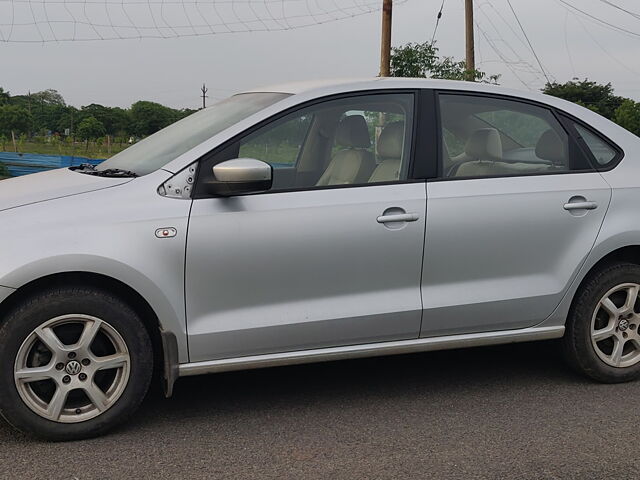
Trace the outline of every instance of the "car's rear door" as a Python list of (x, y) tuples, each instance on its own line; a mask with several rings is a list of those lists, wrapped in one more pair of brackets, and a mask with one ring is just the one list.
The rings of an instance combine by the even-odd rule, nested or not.
[(586, 157), (549, 108), (510, 98), (451, 93), (438, 95), (443, 143), (440, 177), (428, 183), (427, 230), (422, 288), (424, 313), (421, 336), (430, 336), (528, 327), (541, 322), (553, 312), (593, 245), (608, 208), (611, 192), (601, 175), (594, 170)]
[[(274, 165), (274, 188), (269, 192), (228, 198), (212, 197), (201, 190), (193, 202), (188, 233), (186, 271), (186, 297), (190, 359), (195, 361), (419, 337), (422, 309), (420, 286), (424, 236), (426, 195), (424, 182), (409, 179), (416, 111), (414, 91), (390, 93), (371, 93), (321, 101), (265, 123), (230, 143), (201, 164), (200, 181), (205, 181), (214, 164), (237, 156), (258, 158)], [(336, 125), (341, 122), (367, 125), (358, 132), (344, 130), (337, 145)], [(352, 178), (352, 165), (360, 159), (373, 162), (366, 173), (358, 172), (359, 178)], [(384, 133), (385, 126), (393, 123), (398, 134), (393, 138)], [(383, 146), (378, 140), (378, 136), (388, 138)]]

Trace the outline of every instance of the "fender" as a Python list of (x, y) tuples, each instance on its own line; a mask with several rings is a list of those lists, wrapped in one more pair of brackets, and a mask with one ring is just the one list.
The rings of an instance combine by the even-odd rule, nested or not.
[[(186, 333), (186, 325), (183, 308), (179, 310), (175, 307), (182, 305), (182, 300), (176, 305), (176, 299), (169, 300), (162, 290), (152, 279), (130, 266), (118, 261), (104, 257), (89, 255), (62, 255), (42, 259), (25, 265), (3, 277), (0, 281), (4, 284), (11, 285), (11, 288), (0, 287), (0, 302), (4, 300), (18, 289), (41, 278), (55, 274), (77, 272), (96, 274), (114, 279), (130, 287), (146, 300), (158, 317), (163, 331), (171, 332), (176, 338), (178, 362), (188, 362), (188, 355)], [(178, 292), (182, 298), (182, 292)]]

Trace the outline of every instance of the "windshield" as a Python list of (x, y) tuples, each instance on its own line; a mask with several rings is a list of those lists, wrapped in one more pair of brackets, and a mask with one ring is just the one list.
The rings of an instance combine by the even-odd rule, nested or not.
[(111, 171), (125, 171), (132, 172), (137, 175), (146, 175), (161, 168), (176, 158), (227, 128), (288, 96), (282, 93), (248, 93), (233, 96), (210, 107), (199, 111), (169, 126), (133, 145), (102, 163), (96, 168), (96, 172)]

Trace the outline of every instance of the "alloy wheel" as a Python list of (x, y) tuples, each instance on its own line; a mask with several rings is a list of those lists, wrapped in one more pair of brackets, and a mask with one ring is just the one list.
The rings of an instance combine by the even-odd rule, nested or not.
[(129, 379), (131, 360), (127, 346), (121, 335), (108, 323), (98, 318), (86, 315), (74, 314), (53, 318), (32, 331), (19, 348), (14, 365), (14, 379), (19, 395), (28, 407), (43, 418), (60, 423), (79, 423), (98, 416), (115, 404), (125, 390)]
[(632, 366), (640, 362), (640, 336), (638, 329), (640, 322), (640, 303), (639, 299), (640, 285), (633, 283), (623, 283), (609, 290), (599, 301), (594, 312), (591, 323), (591, 341), (594, 349), (599, 358), (609, 366), (621, 368)]

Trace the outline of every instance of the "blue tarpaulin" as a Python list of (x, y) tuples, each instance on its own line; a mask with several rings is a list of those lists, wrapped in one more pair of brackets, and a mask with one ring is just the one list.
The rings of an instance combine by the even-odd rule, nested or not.
[(58, 168), (62, 168), (79, 165), (85, 163), (96, 165), (105, 160), (101, 159), (91, 159), (75, 156), (51, 155), (32, 154), (26, 153), (23, 154), (10, 152), (0, 152), (0, 163), (6, 166), (11, 176), (19, 176)]

